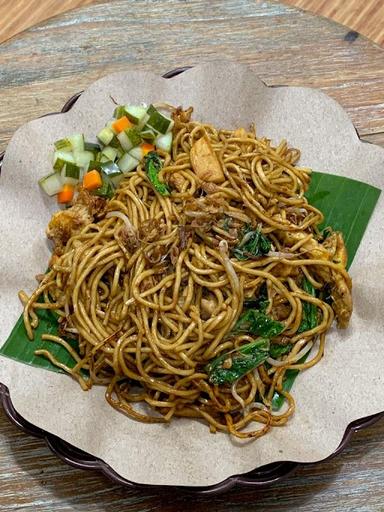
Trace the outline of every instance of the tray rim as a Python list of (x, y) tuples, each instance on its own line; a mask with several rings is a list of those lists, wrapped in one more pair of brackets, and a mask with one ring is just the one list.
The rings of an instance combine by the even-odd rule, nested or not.
[[(58, 437), (32, 424), (22, 417), (14, 408), (9, 390), (4, 384), (0, 383), (0, 402), (8, 419), (21, 430), (35, 437), (43, 439), (50, 450), (59, 458), (66, 463), (78, 469), (89, 470), (97, 470), (113, 482), (129, 488), (162, 492), (177, 491), (197, 495), (212, 495), (222, 493), (234, 487), (250, 487), (259, 489), (268, 487), (283, 480), (299, 468), (317, 464), (327, 461), (341, 453), (349, 443), (354, 433), (369, 427), (384, 417), (384, 411), (367, 417), (356, 420), (348, 425), (338, 447), (330, 456), (318, 461), (307, 463), (288, 461), (281, 461), (259, 467), (248, 473), (233, 475), (216, 484), (205, 486), (184, 486), (141, 484), (123, 478), (104, 461), (77, 448)], [(80, 91), (67, 100), (60, 112), (47, 113), (43, 117), (69, 111), (80, 97), (83, 91)], [(191, 66), (185, 66), (176, 68), (164, 74), (163, 78), (170, 79), (191, 68)], [(0, 154), (0, 175), (4, 155), (5, 151)]]

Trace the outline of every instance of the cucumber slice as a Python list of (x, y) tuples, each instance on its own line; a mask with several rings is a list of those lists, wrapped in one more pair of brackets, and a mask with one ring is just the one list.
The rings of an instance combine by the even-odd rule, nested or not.
[(95, 155), (102, 150), (99, 144), (90, 142), (85, 142), (84, 145), (84, 149), (85, 151), (89, 151), (93, 153)]
[(112, 183), (108, 177), (102, 171), (102, 186), (92, 192), (94, 193), (92, 194), (111, 199), (114, 193), (114, 187)]
[(172, 141), (173, 137), (171, 132), (169, 132), (163, 135), (159, 135), (155, 140), (155, 146), (160, 149), (169, 153), (170, 153), (172, 146)]
[(107, 160), (115, 161), (116, 158), (118, 153), (117, 149), (110, 146), (106, 146), (102, 151), (101, 154), (106, 157), (109, 159)]
[(61, 151), (56, 151), (54, 152), (53, 165), (54, 170), (58, 172), (62, 170), (66, 163), (75, 163), (75, 161), (74, 156), (69, 152), (63, 151), (59, 150)]
[(124, 176), (123, 172), (120, 169), (118, 165), (111, 161), (102, 164), (102, 173), (113, 183), (116, 187)]
[(61, 172), (61, 178), (62, 184), (68, 184), (75, 185), (79, 182), (80, 176), (80, 169), (76, 164), (68, 163), (67, 163)]
[(72, 146), (71, 141), (67, 138), (63, 138), (65, 139), (61, 139), (54, 142), (55, 149), (59, 151), (72, 151)]
[(137, 160), (141, 161), (144, 158), (145, 154), (143, 150), (140, 146), (137, 146), (130, 150), (129, 153), (131, 156)]
[(153, 105), (150, 105), (147, 111), (149, 118), (146, 124), (159, 133), (164, 134), (171, 129), (172, 120), (168, 118), (157, 110)]
[(119, 140), (115, 134), (113, 138), (108, 145), (119, 150), (123, 151), (121, 144)]
[(109, 145), (114, 136), (114, 133), (112, 129), (107, 126), (101, 130), (97, 135), (98, 140), (103, 144), (105, 145)]
[(94, 170), (100, 171), (102, 170), (102, 166), (100, 162), (99, 161), (91, 160), (89, 164), (88, 169), (89, 171)]
[(109, 177), (113, 177), (122, 174), (122, 172), (117, 164), (110, 160), (101, 164), (101, 169), (104, 174)]
[(126, 111), (124, 105), (118, 105), (115, 109), (113, 115), (114, 118), (116, 119), (120, 119), (120, 118), (125, 116), (126, 115)]
[(67, 163), (64, 170), (62, 172), (63, 174), (66, 178), (70, 178), (78, 180), (80, 175), (80, 168), (75, 164), (73, 164)]
[(117, 136), (118, 139), (124, 151), (127, 152), (131, 149), (132, 149), (133, 145), (130, 139), (125, 131), (121, 131)]
[(157, 110), (151, 103), (147, 109), (147, 113), (150, 117), (153, 113), (157, 112)]
[(90, 161), (94, 159), (94, 153), (90, 151), (82, 151), (78, 152), (74, 152), (74, 156), (75, 162), (77, 166), (86, 170), (88, 170), (89, 165)]
[(133, 127), (126, 130), (125, 131), (126, 134), (130, 141), (132, 145), (132, 147), (139, 145), (142, 141), (139, 129), (137, 127)]
[(50, 196), (56, 195), (62, 188), (63, 184), (60, 173), (55, 172), (51, 174), (40, 179), (38, 182), (43, 191)]
[(156, 135), (154, 131), (148, 126), (146, 125), (140, 133), (142, 139), (146, 141), (147, 142), (154, 142)]
[(84, 151), (84, 135), (79, 133), (76, 133), (68, 137), (68, 139), (71, 143), (72, 147), (72, 151), (78, 151), (76, 152)]
[(118, 162), (118, 165), (120, 169), (123, 173), (127, 173), (135, 169), (139, 163), (139, 161), (131, 155), (129, 153), (125, 153), (122, 157)]
[(125, 105), (124, 110), (125, 110), (125, 114), (131, 122), (137, 125), (139, 125), (147, 114), (146, 110), (147, 110), (145, 107), (141, 106), (129, 105)]

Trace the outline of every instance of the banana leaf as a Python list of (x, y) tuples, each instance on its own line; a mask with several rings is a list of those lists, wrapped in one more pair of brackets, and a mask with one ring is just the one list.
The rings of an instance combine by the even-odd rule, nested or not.
[[(21, 362), (44, 369), (62, 372), (62, 370), (52, 364), (49, 360), (44, 357), (35, 355), (34, 352), (39, 349), (48, 349), (57, 360), (70, 367), (74, 366), (75, 362), (64, 347), (51, 341), (43, 341), (40, 337), (44, 334), (58, 335), (58, 326), (57, 315), (50, 310), (41, 309), (36, 311), (40, 322), (34, 332), (34, 341), (29, 340), (24, 325), (23, 316), (21, 315), (7, 340), (0, 350), (0, 354)], [(78, 342), (73, 339), (66, 338), (66, 340), (77, 352)]]

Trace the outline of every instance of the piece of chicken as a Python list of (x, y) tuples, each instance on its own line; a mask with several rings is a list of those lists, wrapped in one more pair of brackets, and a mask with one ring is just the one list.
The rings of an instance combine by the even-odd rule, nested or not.
[[(352, 312), (353, 306), (351, 290), (352, 288), (352, 281), (343, 274), (332, 268), (325, 266), (314, 265), (313, 270), (321, 279), (324, 283), (329, 283), (331, 287), (331, 295), (333, 300), (332, 307), (335, 313), (338, 327), (343, 328), (347, 328)], [(341, 232), (333, 232), (322, 244), (312, 238), (300, 247), (300, 251), (304, 253), (308, 258), (333, 262), (342, 269), (346, 269), (347, 259), (347, 253)], [(278, 231), (278, 238), (288, 247), (292, 247), (309, 234), (301, 232), (292, 232)]]
[(54, 245), (54, 256), (58, 256), (62, 254), (66, 244), (71, 237), (81, 231), (83, 227), (93, 222), (95, 218), (98, 218), (104, 214), (106, 204), (106, 200), (100, 197), (92, 195), (84, 189), (80, 189), (72, 206), (65, 210), (61, 210), (53, 214), (46, 231), (47, 237), (53, 241)]
[(66, 244), (71, 237), (72, 236), (77, 233), (86, 225), (92, 222), (92, 218), (86, 206), (79, 204), (80, 205), (75, 205), (66, 210), (62, 210), (54, 213), (48, 225), (47, 232), (47, 237), (53, 241), (54, 245), (54, 254), (58, 255), (62, 254)]
[(87, 209), (89, 214), (96, 219), (104, 216), (106, 209), (107, 204), (107, 200), (104, 198), (93, 194), (84, 188), (80, 187), (73, 203), (73, 205), (84, 205)]
[(225, 178), (221, 164), (215, 152), (214, 151), (207, 135), (204, 135), (192, 145), (190, 153), (191, 164), (194, 171), (199, 178), (203, 181), (218, 183), (225, 181)]

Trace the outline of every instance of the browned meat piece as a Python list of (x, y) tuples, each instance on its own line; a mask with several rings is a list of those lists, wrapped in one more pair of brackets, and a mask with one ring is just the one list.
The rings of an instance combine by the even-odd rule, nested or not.
[(201, 189), (207, 194), (213, 194), (219, 191), (220, 190), (219, 186), (214, 183), (210, 182), (203, 182), (201, 185)]
[(91, 223), (96, 219), (100, 218), (105, 214), (106, 204), (106, 199), (90, 194), (86, 189), (80, 188), (72, 206), (70, 208), (56, 212), (52, 217), (48, 225), (47, 231), (47, 235), (54, 243), (54, 249), (53, 262), (56, 256), (62, 254), (65, 246), (70, 238), (81, 231), (83, 227)]
[(186, 110), (182, 110), (184, 109), (180, 106), (173, 112), (172, 117), (174, 121), (174, 132), (177, 132), (178, 129), (190, 121), (193, 110), (193, 107), (190, 107)]
[[(338, 327), (343, 328), (347, 328), (353, 309), (352, 292), (351, 294), (352, 284), (351, 279), (347, 279), (344, 275), (326, 266), (322, 267), (315, 265), (313, 269), (323, 282), (331, 284), (331, 294), (333, 301), (332, 307), (335, 313)], [(308, 258), (330, 261), (345, 269), (347, 261), (347, 253), (342, 234), (338, 232), (333, 232), (322, 244), (313, 239), (306, 242), (301, 246), (300, 250), (304, 252)], [(287, 232), (281, 231), (278, 236), (287, 246), (291, 247), (308, 235), (306, 233), (296, 232)]]
[(291, 307), (289, 303), (281, 302), (278, 304), (273, 306), (272, 310), (272, 314), (273, 318), (279, 321), (283, 321), (284, 320), (288, 317), (291, 312)]
[(149, 219), (142, 222), (139, 229), (138, 237), (140, 241), (145, 242), (152, 242), (160, 238), (165, 232), (166, 226), (162, 220), (156, 219)]
[(225, 178), (221, 164), (216, 154), (213, 149), (208, 137), (205, 135), (195, 142), (192, 147), (190, 153), (191, 164), (194, 171), (199, 178), (203, 181), (218, 183), (225, 181)]
[(80, 188), (74, 202), (74, 205), (80, 204), (86, 206), (89, 213), (92, 217), (97, 218), (104, 216), (106, 208), (107, 202), (105, 198), (97, 196), (92, 194), (87, 190), (83, 188)]
[(174, 172), (170, 177), (169, 180), (169, 184), (179, 192), (181, 192), (187, 180), (178, 172)]
[(351, 288), (346, 281), (342, 275), (334, 271), (332, 271), (333, 282), (331, 286), (331, 295), (333, 299), (332, 307), (336, 315), (338, 327), (343, 328), (347, 328), (349, 323), (353, 308), (352, 296), (351, 292)]
[(84, 226), (92, 222), (93, 219), (86, 206), (80, 204), (70, 207), (69, 209), (56, 212), (52, 217), (48, 225), (47, 232), (47, 237), (54, 242), (54, 255), (61, 255), (68, 241), (74, 234), (79, 233)]
[(277, 264), (272, 270), (273, 275), (277, 277), (294, 277), (298, 276), (299, 272), (299, 268), (296, 266), (285, 264)]

